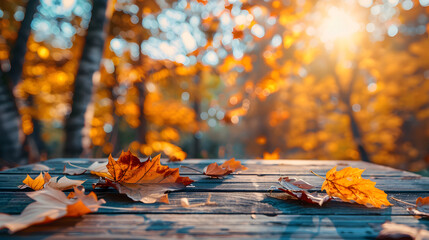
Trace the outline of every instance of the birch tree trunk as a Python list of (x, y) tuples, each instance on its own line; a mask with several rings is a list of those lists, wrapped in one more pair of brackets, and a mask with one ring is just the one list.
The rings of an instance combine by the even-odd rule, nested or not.
[(93, 86), (92, 78), (94, 73), (99, 70), (99, 68), (103, 53), (106, 35), (104, 26), (106, 21), (106, 12), (108, 4), (108, 0), (94, 0), (93, 3), (92, 13), (90, 23), (88, 29), (80, 63), (76, 76), (74, 86), (74, 92), (72, 102), (72, 109), (70, 115), (66, 118), (65, 127), (65, 136), (64, 156), (69, 157), (79, 157), (83, 150), (82, 138), (83, 139), (82, 131), (85, 125), (85, 113), (92, 98)]

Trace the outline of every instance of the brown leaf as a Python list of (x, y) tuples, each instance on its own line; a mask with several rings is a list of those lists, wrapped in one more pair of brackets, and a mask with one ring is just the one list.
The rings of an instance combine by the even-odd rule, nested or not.
[(364, 179), (360, 176), (364, 171), (364, 169), (353, 168), (351, 167), (347, 167), (339, 171), (336, 171), (336, 166), (327, 172), (325, 180), (323, 183), (321, 190), (326, 190), (327, 194), (332, 197), (337, 197), (344, 201), (349, 202), (355, 202), (363, 205), (377, 207), (375, 208), (380, 208), (383, 206), (390, 206), (391, 204), (387, 199), (387, 194), (383, 191), (375, 187), (376, 183), (368, 179)]
[(416, 201), (416, 207), (411, 207), (407, 208), (408, 211), (413, 214), (419, 216), (426, 218), (429, 218), (429, 197), (424, 197), (426, 198), (419, 197)]
[[(321, 206), (332, 199), (326, 194), (309, 193), (305, 190), (307, 190), (315, 187), (314, 186), (301, 179), (297, 179), (285, 177), (283, 178), (279, 178), (279, 184), (284, 188), (277, 188), (284, 192), (288, 195), (300, 201), (312, 204), (317, 204)], [(271, 194), (270, 196), (280, 199), (290, 199), (281, 195), (277, 194), (277, 196)], [(274, 188), (276, 187), (271, 187)]]
[(331, 199), (328, 195), (324, 194), (325, 195), (321, 194), (318, 195), (309, 193), (309, 192), (303, 190), (297, 191), (293, 191), (281, 188), (278, 189), (288, 194), (303, 202), (309, 203), (312, 204), (317, 204), (321, 206), (325, 203), (331, 200)]
[(109, 163), (107, 164), (108, 174), (105, 174), (106, 179), (102, 179), (93, 187), (113, 187), (121, 193), (125, 194), (135, 201), (140, 201), (144, 203), (152, 203), (159, 201), (168, 203), (168, 198), (165, 192), (168, 191), (172, 191), (181, 189), (193, 182), (189, 177), (181, 177), (179, 174), (179, 169), (177, 168), (172, 169), (167, 166), (160, 165), (160, 155), (146, 161), (142, 162), (134, 155), (129, 151), (127, 152), (122, 152), (118, 160), (116, 161), (109, 155)]
[(204, 168), (203, 173), (204, 174), (211, 177), (216, 178), (222, 177), (231, 174), (232, 172), (241, 171), (247, 170), (248, 168), (242, 165), (240, 161), (236, 161), (235, 158), (231, 158), (231, 159), (225, 162), (221, 165), (220, 166), (216, 163), (209, 164), (208, 166)]
[(383, 224), (382, 225), (382, 229), (377, 237), (377, 239), (429, 239), (429, 231), (422, 229), (410, 227), (406, 225), (393, 223), (391, 222), (387, 222)]
[(85, 196), (83, 187), (79, 188), (74, 188), (75, 194), (75, 198), (71, 199), (67, 198), (63, 192), (47, 186), (45, 189), (38, 191), (26, 193), (27, 195), (35, 201), (27, 206), (20, 215), (14, 215), (0, 214), (0, 228), (8, 228), (10, 233), (13, 233), (35, 224), (41, 224), (50, 222), (63, 217), (74, 217), (81, 216), (88, 213), (97, 211), (101, 204), (105, 203), (104, 199), (97, 200), (97, 196), (92, 192)]

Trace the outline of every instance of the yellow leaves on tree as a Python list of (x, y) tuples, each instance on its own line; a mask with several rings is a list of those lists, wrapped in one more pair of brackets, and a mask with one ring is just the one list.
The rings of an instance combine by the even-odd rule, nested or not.
[(189, 177), (180, 177), (178, 168), (173, 169), (160, 164), (160, 155), (142, 162), (134, 155), (129, 151), (125, 152), (122, 152), (118, 160), (114, 160), (110, 155), (108, 164), (106, 166), (109, 173), (96, 173), (97, 175), (107, 178), (94, 185), (97, 187), (105, 187), (110, 186), (115, 188), (121, 193), (125, 194), (135, 201), (140, 201), (146, 203), (154, 203), (156, 200), (168, 203), (168, 198), (165, 192), (181, 189), (193, 182)]
[(368, 206), (371, 205), (377, 208), (384, 206), (388, 206), (392, 204), (387, 200), (387, 194), (383, 191), (375, 187), (376, 183), (368, 179), (363, 179), (361, 176), (365, 169), (361, 169), (349, 167), (343, 169), (337, 172), (336, 166), (326, 173), (326, 177), (321, 189), (326, 191), (329, 196), (333, 197), (337, 197), (347, 202), (351, 202), (353, 201), (360, 204)]
[(216, 163), (213, 163), (209, 165), (205, 168), (203, 172), (204, 174), (213, 178), (217, 178), (225, 176), (231, 174), (232, 172), (239, 171), (243, 171), (248, 169), (248, 168), (242, 165), (240, 161), (236, 161), (235, 158), (231, 158), (231, 159), (225, 162), (221, 165), (220, 166)]
[(97, 211), (101, 204), (106, 202), (102, 199), (98, 200), (96, 195), (92, 192), (86, 196), (84, 193), (84, 189), (74, 188), (74, 193), (66, 197), (64, 193), (51, 187), (47, 187), (39, 191), (31, 192), (26, 194), (35, 201), (27, 206), (20, 215), (14, 215), (0, 214), (0, 228), (8, 228), (11, 233), (24, 229), (31, 225), (47, 223), (63, 217), (76, 217), (84, 215), (88, 213)]

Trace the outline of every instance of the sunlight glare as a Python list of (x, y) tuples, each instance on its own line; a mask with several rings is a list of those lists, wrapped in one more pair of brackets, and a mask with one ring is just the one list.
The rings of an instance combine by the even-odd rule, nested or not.
[(340, 39), (345, 39), (350, 37), (359, 30), (359, 26), (358, 22), (354, 19), (352, 15), (336, 7), (331, 7), (328, 11), (328, 15), (322, 22), (319, 28), (320, 39), (325, 43), (331, 42)]

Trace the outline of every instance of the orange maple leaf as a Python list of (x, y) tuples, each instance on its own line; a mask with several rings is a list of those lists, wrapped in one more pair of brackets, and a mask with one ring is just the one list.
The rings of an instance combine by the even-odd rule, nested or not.
[(106, 165), (109, 174), (104, 174), (105, 179), (101, 179), (94, 187), (114, 187), (121, 193), (125, 194), (132, 199), (136, 201), (140, 201), (144, 203), (153, 203), (157, 201), (161, 202), (168, 203), (168, 195), (165, 194), (166, 191), (172, 191), (181, 189), (193, 182), (189, 177), (180, 177), (178, 168), (171, 168), (160, 164), (160, 155), (158, 155), (152, 159), (142, 162), (134, 155), (129, 151), (125, 152), (122, 152), (118, 160), (115, 161), (110, 155), (108, 165)]
[(0, 228), (8, 228), (11, 233), (24, 229), (35, 224), (42, 224), (50, 222), (63, 217), (76, 217), (84, 215), (88, 213), (97, 211), (101, 204), (106, 202), (102, 199), (98, 200), (96, 195), (92, 192), (85, 196), (83, 187), (79, 188), (74, 188), (74, 196), (69, 198), (61, 191), (48, 186), (39, 191), (31, 192), (26, 194), (35, 201), (27, 206), (20, 215), (14, 215), (0, 214)]
[(248, 168), (242, 165), (240, 161), (236, 161), (235, 158), (231, 158), (231, 159), (225, 162), (221, 165), (220, 166), (216, 163), (209, 164), (203, 171), (204, 174), (211, 177), (216, 178), (222, 177), (236, 171), (243, 171), (248, 169)]
[(326, 190), (327, 194), (332, 197), (337, 197), (347, 202), (354, 202), (368, 206), (371, 205), (378, 208), (391, 205), (391, 204), (387, 199), (387, 194), (383, 191), (375, 187), (376, 183), (368, 179), (362, 179), (361, 174), (365, 171), (363, 169), (348, 167), (341, 170), (337, 171), (336, 166), (327, 172), (325, 180), (322, 185), (321, 190)]
[(129, 151), (125, 152), (122, 152), (118, 160), (116, 162), (110, 154), (109, 161), (107, 165), (107, 168), (111, 176), (111, 179), (116, 182), (127, 183), (180, 183), (186, 186), (194, 182), (188, 177), (180, 177), (178, 168), (169, 168), (168, 166), (164, 166), (160, 164), (160, 154), (151, 159), (149, 157), (146, 162), (141, 162), (138, 158)]

